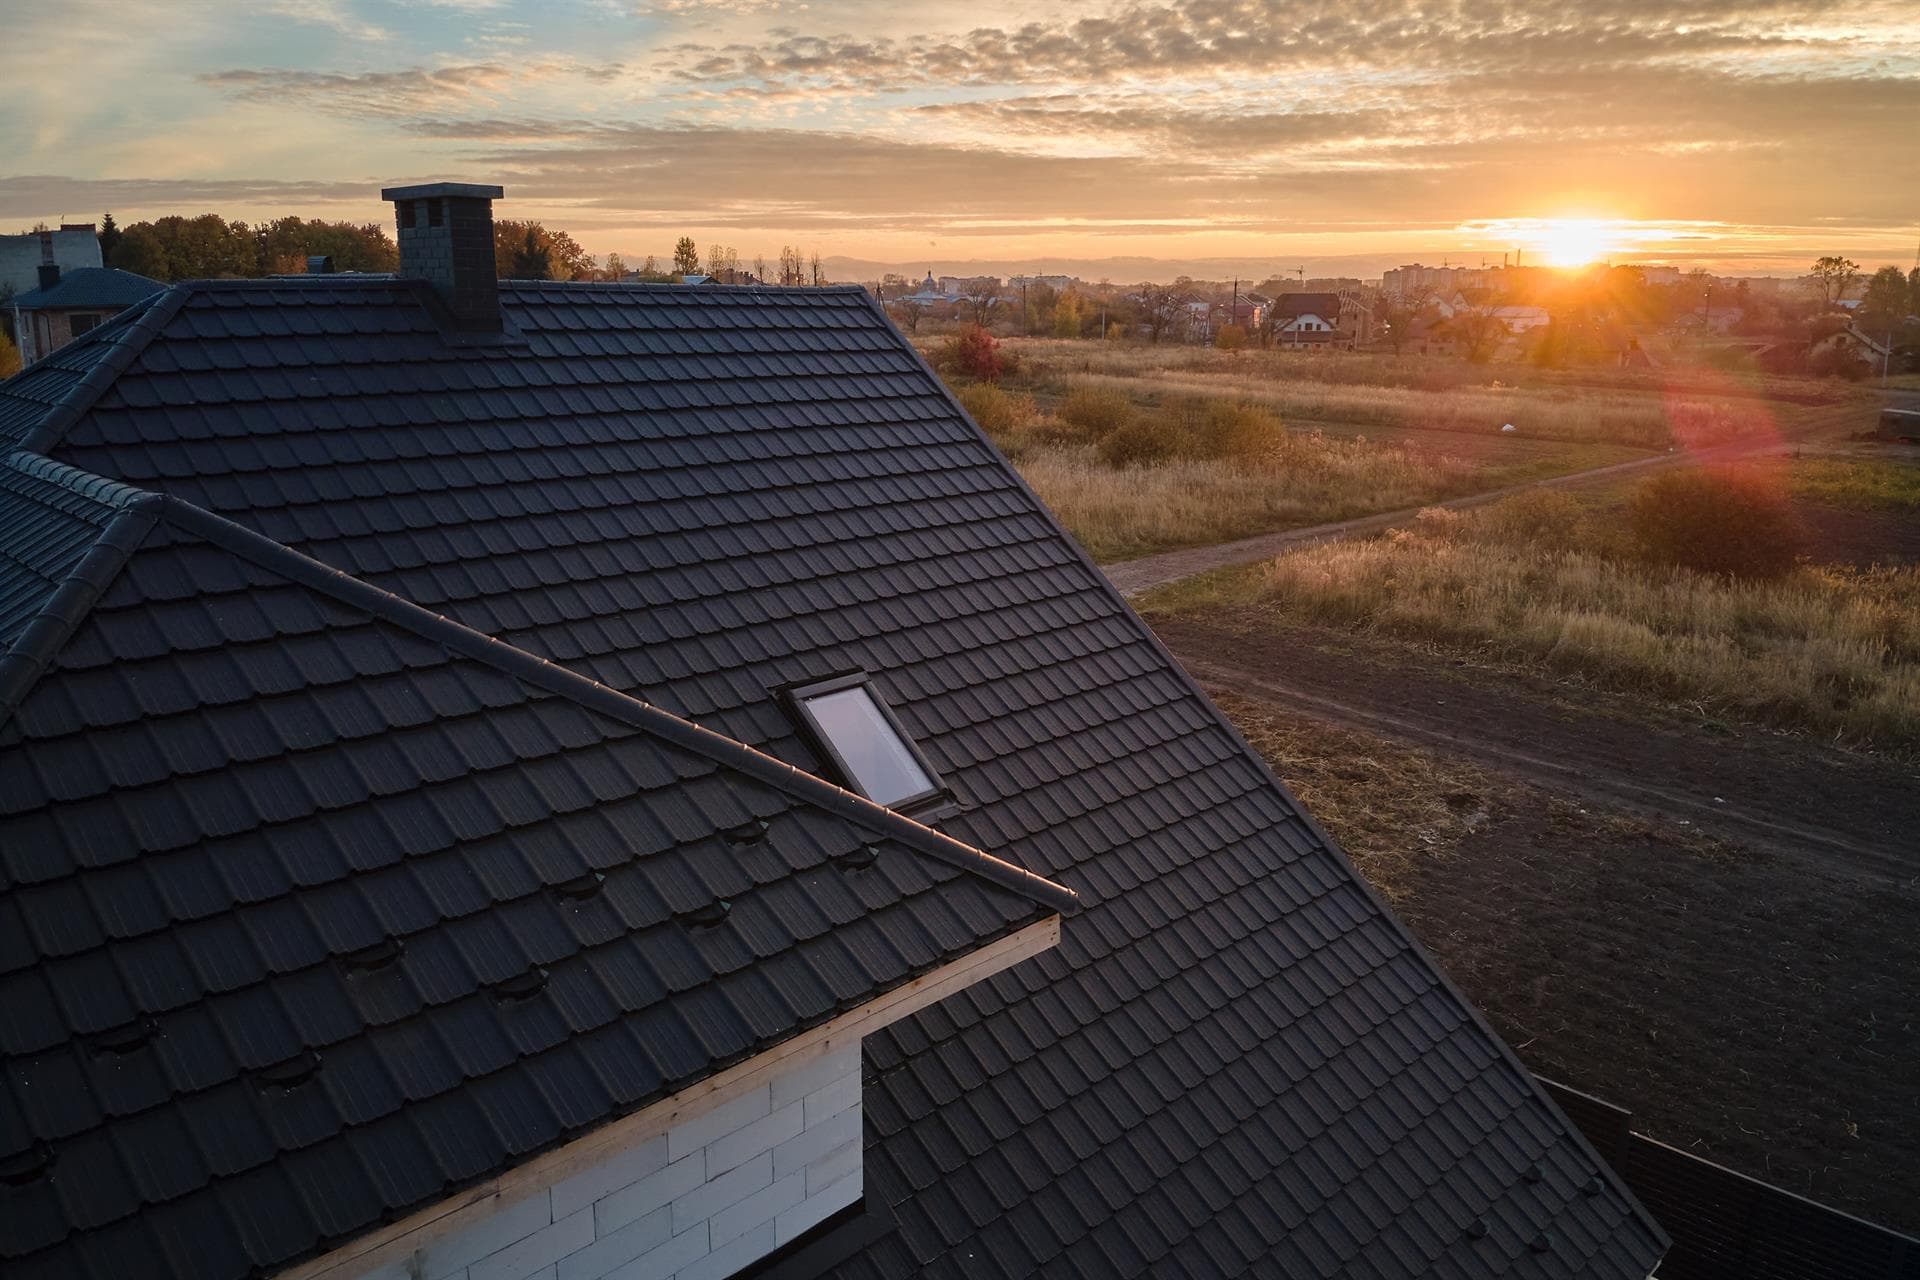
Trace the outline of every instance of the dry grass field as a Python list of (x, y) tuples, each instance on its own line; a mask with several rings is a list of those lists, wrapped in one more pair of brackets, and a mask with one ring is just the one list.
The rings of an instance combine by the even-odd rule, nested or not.
[(960, 388), (960, 398), (1042, 498), (1097, 560), (1114, 560), (1172, 547), (1226, 541), (1269, 530), (1311, 524), (1437, 500), (1503, 481), (1503, 472), (1424, 444), (1383, 444), (1288, 429), (1271, 412), (1228, 399), (1183, 396), (1141, 407), (1118, 394), (1084, 387), (1066, 395), (1052, 414), (1038, 412), (1030, 397), (976, 384)]
[(1155, 373), (1129, 376), (1089, 374), (1074, 378), (1075, 385), (1230, 398), (1267, 407), (1291, 420), (1345, 422), (1372, 426), (1492, 434), (1511, 424), (1524, 437), (1559, 441), (1608, 442), (1646, 448), (1705, 447), (1772, 431), (1777, 424), (1764, 401), (1570, 387), (1454, 387), (1443, 390), (1293, 379), (1279, 380), (1226, 373), (1199, 375)]
[(979, 383), (959, 387), (961, 401), (1096, 560), (1111, 561), (1178, 547), (1208, 544), (1411, 506), (1646, 455), (1642, 450), (1609, 444), (1387, 431), (1384, 440), (1350, 428), (1294, 427), (1258, 399), (1222, 394), (1220, 388), (1137, 398), (1110, 386), (1078, 386), (1054, 398), (1051, 412), (1040, 410), (1034, 396)]
[(1382, 538), (1307, 547), (1250, 569), (1226, 571), (1166, 588), (1146, 602), (1149, 613), (1202, 612), (1220, 606), (1257, 606), (1279, 618), (1348, 627), (1451, 647), (1486, 660), (1539, 666), (1731, 716), (1903, 749), (1920, 748), (1920, 567), (1803, 563), (1778, 580), (1743, 580), (1645, 561), (1623, 546), (1615, 512), (1591, 511), (1567, 495), (1536, 492), (1469, 513), (1433, 511)]
[[(1767, 441), (1805, 414), (1834, 412), (1821, 398), (1855, 394), (1810, 383), (1793, 388), (1749, 386), (1703, 372), (1678, 388), (1641, 371), (1583, 370), (1578, 381), (1563, 371), (1347, 352), (1217, 351), (1206, 347), (1009, 338), (1000, 345), (1010, 367), (997, 385), (955, 379), (962, 402), (1097, 560), (1111, 561), (1409, 507), (1640, 458), (1745, 439)], [(1795, 394), (1801, 402), (1763, 398), (1769, 391)]]
[(1172, 459), (1149, 466), (1118, 468), (1104, 464), (1091, 445), (1036, 447), (1018, 458), (1019, 470), (1039, 496), (1098, 561), (1113, 561), (1178, 546), (1224, 542), (1266, 531), (1325, 522), (1432, 501), (1480, 487), (1477, 469), (1465, 460), (1442, 453), (1332, 439), (1316, 435), (1289, 435), (1266, 466), (1225, 459)]
[[(1477, 364), (1462, 358), (1323, 349), (1242, 349), (1234, 352), (1186, 344), (1141, 345), (1137, 343), (1014, 337), (1003, 340), (1003, 349), (1018, 361), (1024, 378), (1036, 383), (1064, 382), (1081, 375), (1140, 377), (1200, 375), (1406, 388), (1428, 391), (1483, 388), (1495, 384), (1523, 388), (1602, 388), (1625, 392), (1699, 395), (1713, 398), (1752, 397), (1802, 404), (1832, 404), (1862, 397), (1861, 389), (1837, 381), (1734, 373), (1697, 364), (1671, 363), (1659, 369), (1627, 369), (1608, 366), (1553, 368), (1516, 360)], [(940, 339), (930, 335), (920, 341), (929, 348)]]

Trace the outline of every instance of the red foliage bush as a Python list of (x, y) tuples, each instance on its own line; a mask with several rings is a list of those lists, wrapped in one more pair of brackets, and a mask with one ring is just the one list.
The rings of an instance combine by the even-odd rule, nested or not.
[(997, 379), (1006, 369), (999, 343), (990, 332), (978, 325), (971, 325), (949, 339), (941, 353), (940, 366), (947, 371), (987, 382)]

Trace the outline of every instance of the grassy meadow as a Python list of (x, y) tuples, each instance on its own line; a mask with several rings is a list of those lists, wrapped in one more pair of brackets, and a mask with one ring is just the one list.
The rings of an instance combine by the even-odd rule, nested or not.
[[(1473, 365), (1465, 360), (1332, 351), (1220, 351), (1208, 347), (1012, 337), (999, 343), (1008, 368), (992, 385), (952, 377), (970, 411), (1096, 559), (1110, 561), (1420, 505), (1684, 448), (1769, 437), (1796, 414), (1824, 411), (1830, 397), (1854, 394), (1806, 382), (1797, 389), (1743, 384), (1707, 370), (1683, 378), (1666, 371), (1552, 370), (1523, 365)], [(920, 340), (937, 361), (944, 339), (929, 334)]]
[(1854, 568), (1802, 562), (1777, 579), (1743, 579), (1654, 562), (1636, 553), (1615, 509), (1591, 509), (1566, 494), (1537, 491), (1467, 513), (1433, 510), (1380, 538), (1304, 547), (1261, 565), (1220, 572), (1164, 588), (1143, 603), (1151, 614), (1236, 608), (1281, 619), (1350, 627), (1440, 646), (1481, 660), (1547, 668), (1616, 689), (1723, 715), (1908, 751), (1920, 747), (1920, 567)]
[(1902, 462), (1845, 458), (1810, 458), (1797, 460), (1788, 471), (1788, 481), (1795, 495), (1806, 500), (1851, 509), (1902, 512), (1920, 511), (1920, 466)]
[(1672, 446), (1707, 447), (1770, 431), (1775, 421), (1763, 401), (1569, 387), (1531, 388), (1508, 386), (1454, 387), (1443, 390), (1297, 379), (1280, 379), (1228, 373), (1220, 374), (1078, 375), (1072, 384), (1151, 393), (1224, 396), (1269, 408), (1286, 418), (1434, 431), (1499, 435), (1509, 423), (1524, 438), (1574, 442), (1607, 442), (1651, 450)]
[(1177, 546), (1214, 544), (1264, 532), (1427, 503), (1484, 487), (1494, 473), (1474, 461), (1439, 448), (1417, 444), (1384, 444), (1289, 428), (1271, 411), (1236, 399), (1181, 395), (1138, 405), (1120, 393), (1085, 387), (1067, 393), (1051, 414), (1037, 410), (1031, 397), (979, 384), (961, 387), (960, 399), (1043, 499), (1097, 560), (1113, 561)]

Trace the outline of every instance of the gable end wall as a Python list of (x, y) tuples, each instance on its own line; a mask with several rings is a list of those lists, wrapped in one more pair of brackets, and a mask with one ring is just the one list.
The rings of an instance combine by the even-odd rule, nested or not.
[(862, 1193), (860, 1052), (857, 1042), (776, 1074), (753, 1088), (721, 1097), (665, 1132), (625, 1147), (478, 1222), (463, 1227), (404, 1258), (360, 1274), (358, 1280), (721, 1280), (775, 1250), (859, 1199)]

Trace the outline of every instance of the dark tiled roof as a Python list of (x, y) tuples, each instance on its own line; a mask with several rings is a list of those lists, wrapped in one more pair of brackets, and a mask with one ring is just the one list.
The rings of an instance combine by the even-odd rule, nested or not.
[(165, 290), (166, 285), (135, 273), (107, 267), (88, 267), (65, 271), (54, 285), (19, 294), (11, 300), (11, 305), (23, 309), (66, 309), (96, 307), (123, 307), (133, 305)]
[(1289, 293), (1280, 295), (1273, 304), (1276, 314), (1283, 318), (1297, 318), (1310, 314), (1323, 318), (1337, 317), (1341, 309), (1341, 301), (1338, 294), (1325, 292)]
[(206, 506), (378, 586), (815, 772), (824, 768), (770, 690), (855, 669), (870, 671), (962, 804), (943, 830), (1079, 890), (1087, 907), (1069, 922), (1061, 947), (869, 1039), (867, 1190), (899, 1224), (847, 1274), (1438, 1276), (1645, 1277), (1662, 1245), (1650, 1223), (1552, 1107), (1518, 1064), (1070, 541), (860, 291), (501, 284), (510, 342), (476, 351), (445, 342), (404, 281), (192, 285), (114, 383), (78, 389), (34, 440), (63, 459)]
[(37, 585), (43, 607), (95, 549), (113, 562), (92, 577), (93, 606), (64, 619), (47, 666), (0, 725), (0, 1047), (10, 1087), (0, 1093), (0, 1187), (0, 1255), (9, 1278), (164, 1274), (210, 1280), (274, 1268), (423, 1205), (831, 1017), (1054, 910), (1012, 869), (746, 749), (399, 603), (202, 514), (20, 455), (0, 469), (0, 526), (8, 535), (0, 602)]

